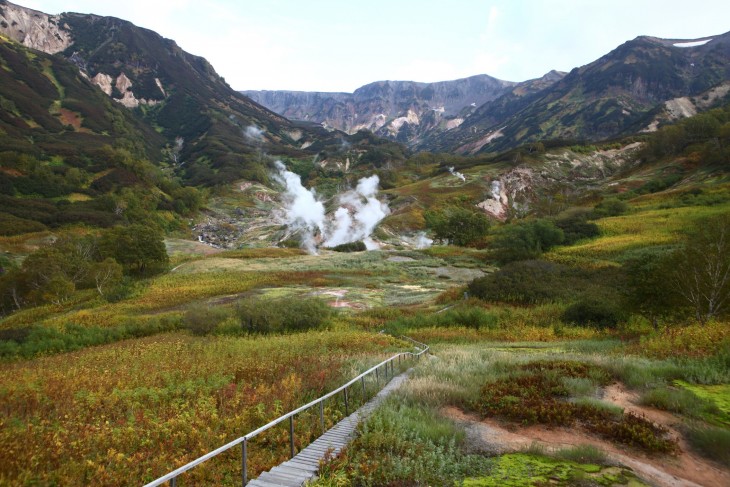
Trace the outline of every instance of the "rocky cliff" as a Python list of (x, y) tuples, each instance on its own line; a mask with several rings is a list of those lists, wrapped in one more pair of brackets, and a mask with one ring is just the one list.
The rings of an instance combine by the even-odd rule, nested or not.
[(410, 81), (379, 81), (364, 86), (351, 93), (304, 92), (286, 91), (246, 91), (242, 93), (272, 110), (290, 119), (311, 121), (352, 134), (362, 129), (367, 129), (377, 134), (415, 147), (434, 132), (451, 130), (459, 126), (468, 114), (477, 107), (500, 96), (518, 84), (483, 75), (478, 75), (467, 78), (433, 83), (421, 83)]

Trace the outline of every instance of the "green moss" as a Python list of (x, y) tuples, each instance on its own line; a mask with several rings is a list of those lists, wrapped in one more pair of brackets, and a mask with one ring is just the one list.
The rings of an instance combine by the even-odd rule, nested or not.
[(606, 467), (590, 464), (582, 464), (566, 461), (562, 461), (540, 456), (525, 454), (510, 454), (499, 457), (489, 476), (478, 478), (467, 479), (463, 482), (464, 487), (485, 487), (559, 485), (573, 485), (577, 482), (585, 482), (589, 485), (623, 485), (642, 486), (646, 485), (638, 480), (630, 470), (616, 467)]
[(714, 385), (702, 385), (690, 384), (679, 380), (674, 383), (690, 391), (700, 398), (712, 402), (719, 412), (714, 417), (721, 422), (730, 426), (730, 384)]

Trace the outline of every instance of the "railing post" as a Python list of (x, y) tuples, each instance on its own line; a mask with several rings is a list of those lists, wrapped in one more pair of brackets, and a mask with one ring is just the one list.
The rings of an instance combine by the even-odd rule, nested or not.
[(367, 397), (365, 383), (365, 378), (364, 375), (361, 379), (362, 390), (363, 398), (363, 406), (367, 401)]
[(347, 389), (346, 387), (343, 391), (344, 395), (345, 413), (345, 417), (349, 416), (349, 411), (348, 398)]
[(248, 482), (247, 471), (247, 440), (245, 437), (242, 443), (242, 487), (245, 487)]
[(375, 371), (375, 375), (377, 388), (378, 390), (380, 388), (379, 383), (379, 371), (377, 367), (376, 367)]
[(295, 456), (294, 435), (294, 419), (293, 415), (289, 417), (290, 421), (289, 423), (290, 435), (290, 458), (292, 458)]
[(170, 481), (170, 483), (171, 487), (176, 487), (177, 483), (176, 484), (177, 478), (178, 477), (173, 477)]
[(326, 431), (325, 427), (324, 410), (324, 406), (323, 401), (320, 401), (319, 406), (320, 421), (322, 429), (323, 435)]

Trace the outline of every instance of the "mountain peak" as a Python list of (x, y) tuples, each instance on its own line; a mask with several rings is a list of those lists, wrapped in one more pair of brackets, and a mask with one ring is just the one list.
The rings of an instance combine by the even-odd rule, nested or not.
[(0, 33), (5, 36), (30, 48), (53, 54), (64, 51), (73, 43), (73, 39), (69, 32), (61, 26), (61, 15), (52, 15), (4, 1), (0, 3)]

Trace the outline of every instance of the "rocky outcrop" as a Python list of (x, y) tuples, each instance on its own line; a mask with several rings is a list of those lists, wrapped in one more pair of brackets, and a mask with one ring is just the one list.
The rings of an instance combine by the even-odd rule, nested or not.
[(67, 30), (62, 27), (60, 16), (52, 15), (26, 8), (7, 2), (3, 2), (0, 6), (0, 33), (5, 36), (30, 48), (53, 54), (63, 51), (73, 43), (73, 39)]
[[(700, 39), (678, 40), (642, 36), (623, 44), (590, 64), (576, 68), (563, 77), (558, 73), (535, 80), (481, 106), (457, 128), (440, 134), (423, 148), (435, 151), (454, 151), (466, 153), (502, 151), (540, 141), (551, 140), (597, 141), (633, 133), (642, 129), (652, 130), (662, 121), (687, 116), (704, 108), (697, 101), (717, 100), (725, 92), (722, 86), (730, 80), (730, 33)], [(500, 132), (502, 136), (482, 145), (489, 135)], [(660, 117), (656, 124), (652, 119), (659, 111)]]
[(290, 119), (314, 122), (352, 134), (364, 129), (415, 147), (432, 132), (452, 130), (463, 123), (465, 116), (477, 107), (500, 96), (518, 84), (486, 76), (485, 74), (457, 80), (432, 83), (421, 83), (409, 81), (380, 81), (363, 86), (352, 93), (336, 93), (281, 91), (247, 91), (241, 92), (264, 106)]

